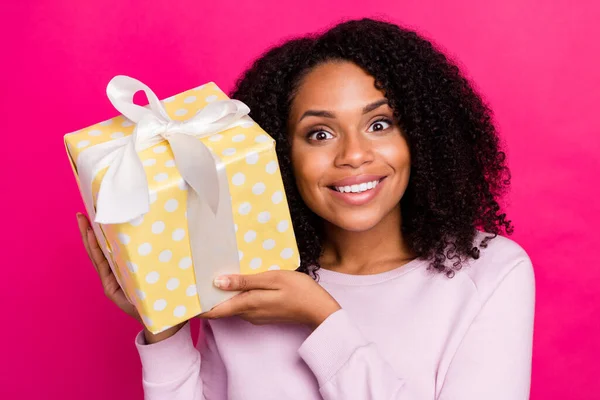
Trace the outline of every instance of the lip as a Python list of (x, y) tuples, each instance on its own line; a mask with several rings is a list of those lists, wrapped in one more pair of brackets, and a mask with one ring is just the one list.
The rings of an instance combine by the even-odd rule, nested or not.
[[(333, 197), (342, 201), (351, 206), (361, 206), (366, 204), (373, 200), (379, 193), (386, 180), (385, 177), (379, 177), (379, 182), (375, 188), (359, 193), (351, 193), (353, 192), (343, 193), (339, 192), (332, 187), (328, 187)], [(369, 178), (364, 180), (363, 179), (359, 180), (355, 177), (351, 184), (346, 183), (342, 184), (338, 184), (338, 182), (348, 182), (350, 178), (336, 182), (336, 186), (346, 186), (378, 180), (377, 176), (371, 175), (365, 177)]]
[(354, 176), (342, 179), (331, 184), (329, 186), (333, 187), (334, 186), (348, 186), (375, 181), (381, 181), (386, 176), (374, 175), (357, 175), (359, 176)]

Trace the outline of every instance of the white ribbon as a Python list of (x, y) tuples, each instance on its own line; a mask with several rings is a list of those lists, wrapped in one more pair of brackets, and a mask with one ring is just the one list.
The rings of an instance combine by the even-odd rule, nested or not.
[[(233, 295), (233, 294), (215, 289), (211, 282), (218, 274), (239, 273), (239, 263), (229, 189), (225, 166), (218, 156), (211, 152), (199, 139), (240, 125), (248, 119), (249, 107), (237, 100), (223, 100), (210, 103), (191, 118), (182, 122), (170, 119), (158, 98), (150, 88), (137, 80), (126, 76), (116, 76), (107, 85), (107, 94), (114, 107), (136, 125), (132, 135), (93, 146), (81, 152), (76, 162), (82, 192), (90, 217), (98, 224), (114, 224), (128, 222), (148, 212), (150, 207), (148, 183), (139, 152), (166, 140), (172, 149), (177, 169), (188, 186), (188, 227), (198, 295), (204, 312)], [(100, 171), (108, 167), (107, 171), (101, 182), (94, 209), (92, 190), (93, 177)], [(134, 104), (133, 97), (137, 91), (144, 91), (149, 101), (149, 108)]]

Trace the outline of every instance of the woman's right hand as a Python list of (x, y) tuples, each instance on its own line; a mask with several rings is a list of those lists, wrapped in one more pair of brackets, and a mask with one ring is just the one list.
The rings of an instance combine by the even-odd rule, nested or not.
[[(82, 240), (88, 255), (101, 280), (105, 295), (123, 311), (143, 324), (140, 316), (133, 304), (129, 302), (111, 270), (108, 262), (99, 246), (92, 228), (86, 216), (77, 212), (77, 217), (78, 225)], [(168, 338), (174, 335), (186, 323), (182, 323), (157, 334), (153, 334), (144, 327), (144, 334), (147, 344), (154, 343)]]

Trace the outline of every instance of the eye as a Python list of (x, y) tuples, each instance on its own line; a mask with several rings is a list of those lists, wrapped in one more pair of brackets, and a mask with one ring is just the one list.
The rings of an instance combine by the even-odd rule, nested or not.
[[(373, 130), (376, 131), (381, 131), (386, 129), (387, 128), (392, 126), (393, 122), (387, 118), (382, 118), (375, 121), (371, 124), (371, 127), (377, 127)], [(385, 125), (387, 124), (388, 126)]]
[(317, 131), (312, 131), (308, 133), (307, 138), (310, 140), (318, 141), (322, 141), (327, 140), (333, 138), (332, 134), (326, 131), (322, 130), (315, 130)]

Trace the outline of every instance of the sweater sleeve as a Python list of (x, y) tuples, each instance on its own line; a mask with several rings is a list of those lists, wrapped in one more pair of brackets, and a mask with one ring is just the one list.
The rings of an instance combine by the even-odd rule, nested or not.
[(516, 265), (504, 278), (484, 304), (469, 328), (450, 365), (440, 392), (439, 400), (469, 399), (503, 400), (529, 400), (531, 371), (535, 296), (535, 284), (533, 268), (529, 258)]
[[(530, 377), (534, 303), (534, 287), (533, 272), (530, 262), (522, 262), (511, 270), (480, 310), (463, 339), (451, 363), (443, 385), (435, 399), (442, 400), (507, 400), (528, 400)], [(305, 341), (299, 349), (299, 354), (307, 364), (317, 379), (323, 400), (338, 400), (352, 398), (371, 400), (422, 400), (411, 389), (410, 383), (397, 375), (392, 367), (382, 356), (378, 347), (363, 336), (343, 308), (329, 316)]]
[[(224, 367), (219, 355), (214, 350), (214, 342), (211, 337), (212, 331), (203, 324), (198, 342), (198, 349), (194, 347), (191, 336), (190, 323), (188, 322), (173, 336), (160, 342), (146, 345), (142, 331), (137, 336), (135, 342), (142, 363), (144, 400), (220, 400), (226, 398), (224, 375)], [(210, 384), (203, 384), (204, 380)]]
[(354, 324), (345, 310), (341, 309), (332, 314), (314, 330), (301, 346), (298, 351), (317, 379), (319, 386), (319, 390), (324, 400), (339, 400), (353, 398), (367, 400), (393, 399), (416, 400), (408, 394), (403, 380), (395, 374), (392, 368), (380, 354), (376, 345), (365, 338)]

